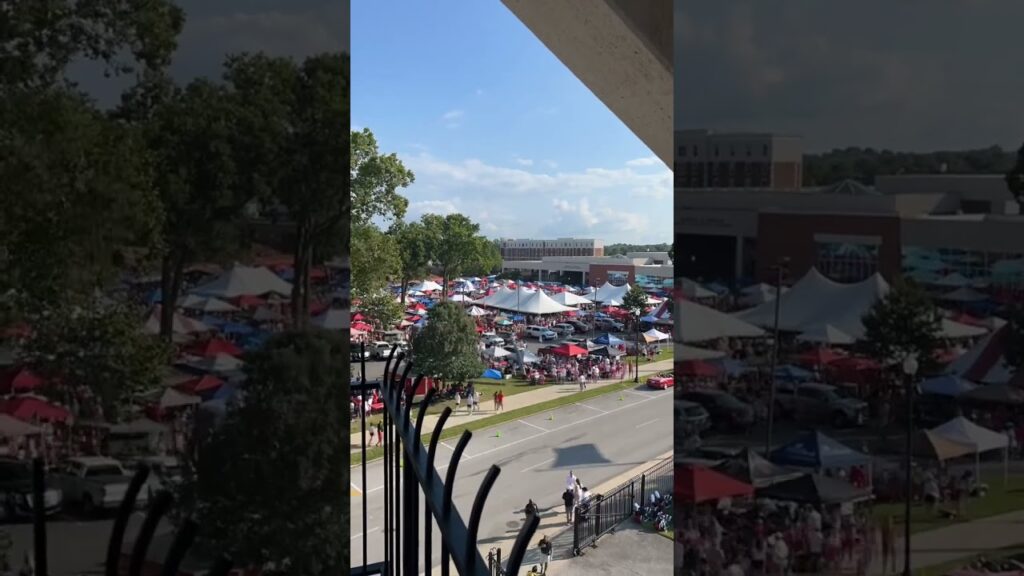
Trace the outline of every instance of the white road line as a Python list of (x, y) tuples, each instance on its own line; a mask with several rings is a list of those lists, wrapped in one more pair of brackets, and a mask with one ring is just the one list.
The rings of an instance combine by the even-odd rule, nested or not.
[[(473, 455), (472, 458), (476, 458), (488, 454), (543, 436), (547, 434), (560, 431), (622, 410), (634, 407), (649, 401), (658, 399), (662, 396), (673, 393), (670, 391), (664, 391), (650, 396), (646, 396), (643, 400), (629, 404), (624, 405), (609, 411), (602, 410), (581, 404), (600, 413), (599, 414), (566, 424), (516, 440), (507, 444), (495, 447)], [(381, 490), (385, 487), (382, 485), (366, 491), (367, 494)], [(439, 473), (448, 468), (451, 464), (446, 464), (436, 468)], [(470, 457), (464, 454), (465, 459)]]
[(640, 428), (648, 425), (658, 420), (658, 418), (656, 418), (640, 424), (635, 427), (636, 428)]
[(549, 459), (531, 466), (520, 471), (522, 472), (526, 472), (555, 460), (555, 458), (551, 458)]
[[(364, 535), (364, 533), (360, 533), (355, 535), (350, 538), (350, 541), (362, 538)], [(368, 530), (365, 534), (368, 535), (376, 531), (380, 530), (379, 526)]]
[(525, 421), (523, 420), (518, 420), (518, 422), (538, 429), (546, 432), (548, 430), (544, 428)]
[(360, 487), (356, 486), (353, 482), (350, 482), (350, 486), (355, 490), (361, 493), (363, 493), (363, 491)]
[(455, 449), (452, 446), (445, 442), (441, 442), (439, 443), (442, 447), (443, 446), (454, 452)]
[(586, 404), (578, 403), (575, 404), (598, 412), (599, 412), (603, 414), (607, 413), (607, 411), (603, 410), (590, 406)]
[(629, 393), (632, 394), (642, 397), (646, 398), (650, 397), (650, 395), (637, 392), (633, 390), (628, 390)]

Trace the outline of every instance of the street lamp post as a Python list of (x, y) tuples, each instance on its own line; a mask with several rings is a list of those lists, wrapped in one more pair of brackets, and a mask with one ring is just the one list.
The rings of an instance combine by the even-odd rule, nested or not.
[(774, 268), (776, 272), (776, 290), (774, 312), (773, 343), (770, 364), (770, 384), (766, 438), (765, 455), (769, 455), (772, 445), (776, 388), (776, 368), (779, 350), (779, 326), (783, 275), (785, 267), (788, 262), (788, 258), (782, 257)]
[(634, 383), (639, 383), (639, 369), (640, 347), (640, 325), (641, 311), (635, 311), (636, 335), (637, 335), (636, 344), (636, 349), (635, 372)]
[(911, 561), (911, 513), (912, 491), (912, 474), (911, 470), (912, 462), (913, 410), (914, 382), (919, 366), (916, 356), (909, 353), (904, 359), (902, 367), (906, 383), (906, 412), (905, 475), (904, 538), (904, 576), (912, 576)]

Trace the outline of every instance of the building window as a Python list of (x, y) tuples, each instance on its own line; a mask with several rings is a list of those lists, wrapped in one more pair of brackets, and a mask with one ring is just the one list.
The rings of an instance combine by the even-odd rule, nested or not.
[(836, 281), (845, 283), (858, 282), (868, 278), (878, 271), (879, 245), (848, 243), (829, 243), (819, 242), (817, 246), (817, 257), (816, 266), (823, 275)]

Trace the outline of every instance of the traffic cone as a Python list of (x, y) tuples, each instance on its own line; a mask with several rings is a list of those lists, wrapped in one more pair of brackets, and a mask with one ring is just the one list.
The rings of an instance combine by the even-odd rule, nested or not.
[(548, 418), (549, 421), (552, 421), (553, 419), (553, 415), (549, 415)]
[(496, 433), (495, 437), (499, 438), (501, 437), (501, 433), (499, 429)]

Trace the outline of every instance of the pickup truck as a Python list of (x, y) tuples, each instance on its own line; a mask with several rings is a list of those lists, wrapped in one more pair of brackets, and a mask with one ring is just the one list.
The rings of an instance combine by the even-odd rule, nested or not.
[(778, 383), (776, 390), (776, 409), (783, 415), (792, 417), (799, 421), (827, 421), (837, 428), (865, 425), (868, 415), (866, 402), (842, 395), (837, 387), (823, 384), (811, 383), (796, 384), (788, 383)]
[[(56, 481), (68, 504), (80, 506), (84, 514), (91, 515), (101, 511), (117, 509), (123, 501), (132, 478), (119, 461), (104, 457), (78, 457), (67, 460), (56, 475)], [(148, 503), (148, 490), (141, 490), (136, 503), (140, 507)]]

